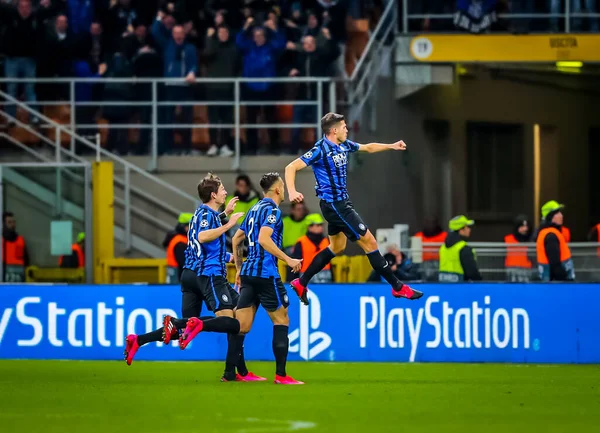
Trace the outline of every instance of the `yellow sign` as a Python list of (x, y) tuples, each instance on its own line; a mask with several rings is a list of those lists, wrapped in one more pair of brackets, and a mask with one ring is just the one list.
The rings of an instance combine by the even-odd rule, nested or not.
[(559, 35), (420, 35), (413, 38), (410, 43), (410, 51), (413, 58), (418, 61), (430, 63), (435, 62), (546, 62), (567, 61), (600, 62), (600, 35), (580, 34), (563, 34)]

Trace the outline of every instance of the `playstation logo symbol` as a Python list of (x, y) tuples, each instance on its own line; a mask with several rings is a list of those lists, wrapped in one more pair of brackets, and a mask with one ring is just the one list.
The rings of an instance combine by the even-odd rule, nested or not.
[(301, 306), (300, 311), (299, 328), (292, 331), (289, 335), (290, 346), (288, 350), (292, 353), (299, 353), (300, 357), (305, 360), (311, 360), (331, 346), (331, 337), (324, 332), (318, 330), (321, 320), (321, 310), (319, 298), (313, 291), (308, 291), (308, 298), (310, 302), (310, 306)]

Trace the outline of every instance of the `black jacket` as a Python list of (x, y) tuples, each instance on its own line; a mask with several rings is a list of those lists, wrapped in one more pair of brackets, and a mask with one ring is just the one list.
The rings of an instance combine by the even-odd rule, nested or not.
[[(550, 269), (550, 281), (568, 281), (568, 273), (561, 264), (560, 255), (560, 245), (558, 237), (553, 233), (548, 233), (544, 239), (544, 246)], [(546, 222), (540, 227), (540, 231), (545, 228), (552, 227), (560, 231), (562, 227)]]
[[(472, 248), (467, 245), (460, 250), (460, 261), (463, 268), (465, 281), (480, 281), (482, 278), (479, 272), (477, 263)], [(466, 241), (467, 239), (459, 235), (458, 232), (450, 231), (445, 241), (445, 245), (447, 248), (451, 247), (462, 240), (462, 241)]]
[(44, 30), (44, 21), (56, 14), (57, 8), (52, 6), (48, 8), (39, 8), (31, 13), (27, 19), (22, 18), (15, 7), (0, 2), (0, 23), (5, 26), (2, 43), (4, 53), (9, 57), (27, 57), (32, 58), (36, 56), (39, 39)]
[[(232, 77), (236, 77), (240, 75), (241, 63), (241, 59), (235, 41), (230, 38), (227, 42), (223, 43), (219, 41), (216, 34), (211, 37), (207, 37), (206, 42), (206, 46), (202, 56), (206, 62), (207, 72), (206, 76), (214, 78)], [(233, 86), (229, 83), (209, 83), (209, 89), (224, 91), (229, 91), (233, 94)]]
[[(333, 62), (340, 53), (339, 48), (336, 43), (330, 40), (325, 40), (323, 43), (319, 44), (314, 52), (301, 51), (296, 53), (295, 60), (293, 64), (293, 68), (299, 71), (298, 77), (324, 77), (331, 76), (332, 71), (331, 66)], [(297, 100), (313, 100), (317, 98), (317, 83), (308, 83), (300, 85), (297, 96)]]

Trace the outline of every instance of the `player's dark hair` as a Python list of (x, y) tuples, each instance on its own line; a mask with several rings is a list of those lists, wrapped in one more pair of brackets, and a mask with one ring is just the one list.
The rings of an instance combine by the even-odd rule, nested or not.
[(260, 181), (260, 185), (262, 189), (265, 193), (269, 191), (276, 182), (280, 180), (280, 174), (276, 172), (271, 172), (263, 175)]
[(9, 211), (4, 211), (2, 215), (2, 221), (4, 225), (4, 222), (5, 224), (6, 218), (10, 217), (14, 217), (14, 215), (13, 213)]
[(321, 126), (323, 134), (327, 135), (334, 126), (345, 120), (344, 116), (340, 114), (330, 112), (325, 115), (321, 120)]
[(201, 180), (197, 187), (198, 191), (198, 195), (200, 199), (204, 204), (210, 201), (212, 197), (212, 193), (217, 193), (219, 188), (222, 183), (219, 177), (209, 172), (207, 176)]

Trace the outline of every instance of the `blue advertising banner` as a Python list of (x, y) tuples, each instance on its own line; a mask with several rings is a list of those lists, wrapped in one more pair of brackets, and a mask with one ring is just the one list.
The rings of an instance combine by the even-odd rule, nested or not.
[[(294, 298), (290, 309), (290, 360), (414, 362), (504, 362), (527, 363), (600, 363), (600, 285), (584, 284), (489, 284), (419, 285), (426, 295), (416, 302), (393, 298), (387, 285), (339, 284), (335, 285), (312, 285), (310, 294), (311, 306), (301, 306)], [(160, 327), (164, 314), (179, 315), (181, 292), (178, 286), (118, 285), (84, 286), (52, 285), (0, 285), (0, 358), (25, 359), (122, 359), (125, 336), (130, 333), (144, 333)], [(184, 352), (174, 344), (153, 343), (141, 348), (135, 360), (223, 360), (226, 352), (226, 336), (206, 333), (197, 337)], [(272, 326), (265, 312), (260, 310), (245, 345), (246, 360), (273, 360), (271, 345)]]

